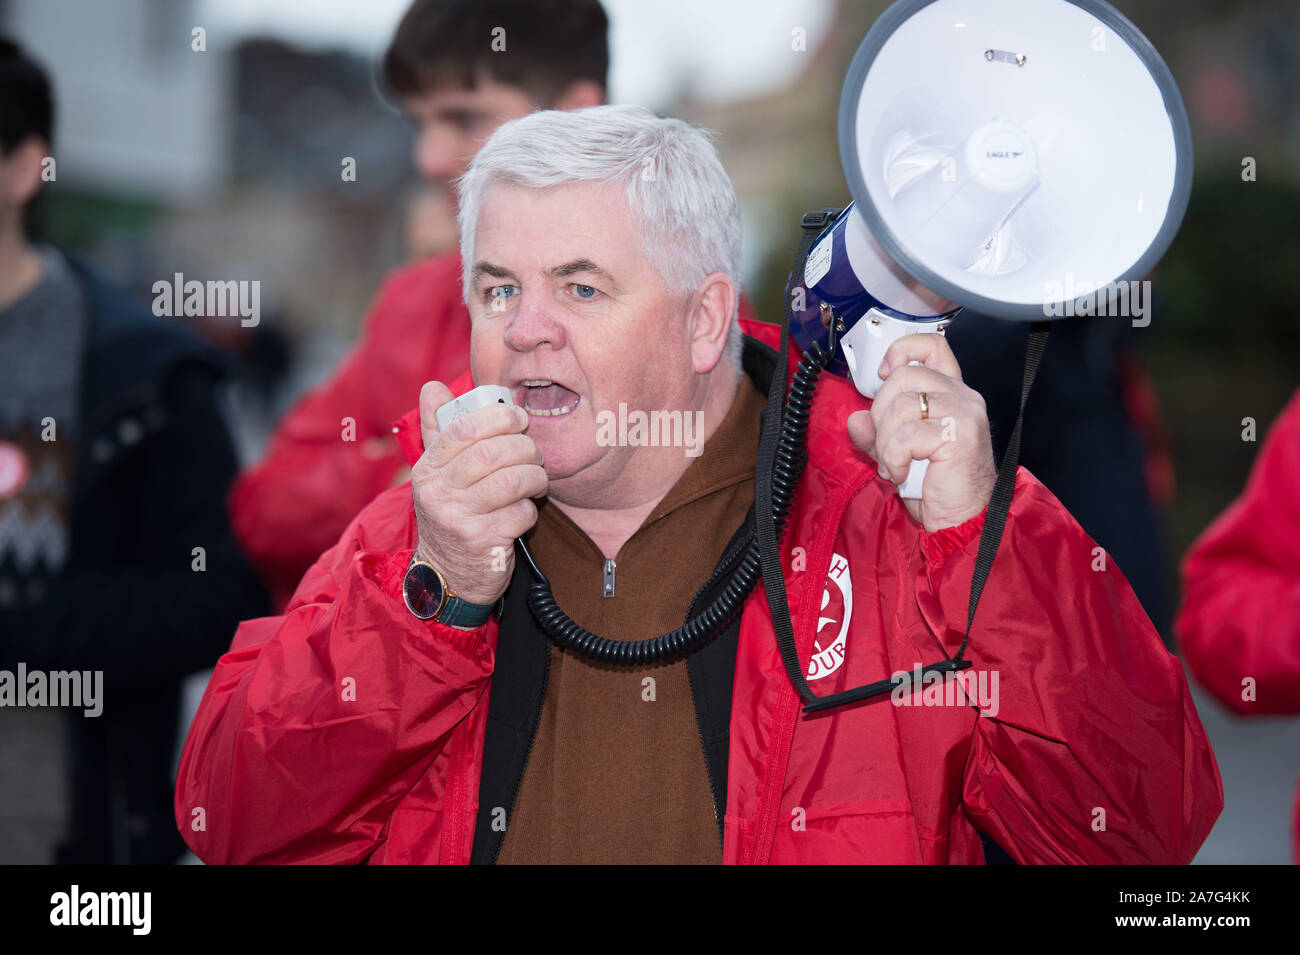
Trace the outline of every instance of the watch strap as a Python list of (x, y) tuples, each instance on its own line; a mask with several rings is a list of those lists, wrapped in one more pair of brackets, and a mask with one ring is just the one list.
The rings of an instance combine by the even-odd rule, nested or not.
[(473, 604), (454, 596), (449, 596), (442, 610), (435, 618), (438, 622), (456, 626), (477, 628), (487, 621), (495, 609), (495, 605), (483, 605)]

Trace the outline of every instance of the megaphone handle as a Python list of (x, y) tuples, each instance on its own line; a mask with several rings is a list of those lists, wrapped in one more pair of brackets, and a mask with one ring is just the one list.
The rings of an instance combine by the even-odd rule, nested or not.
[(922, 489), (927, 469), (930, 463), (928, 459), (912, 461), (905, 479), (897, 484), (899, 494), (901, 498), (912, 500), (920, 500), (922, 496)]
[[(901, 498), (912, 500), (920, 500), (922, 496), (922, 489), (927, 469), (930, 463), (928, 459), (912, 460), (907, 474), (902, 481), (897, 482), (898, 491)], [(919, 361), (910, 361), (910, 365), (924, 365)]]
[[(883, 383), (876, 373), (876, 369), (892, 342), (905, 335), (921, 332), (943, 333), (949, 323), (941, 322), (924, 326), (902, 321), (873, 309), (840, 339), (840, 344), (856, 388), (866, 397), (874, 398)], [(907, 477), (898, 484), (900, 497), (920, 500), (928, 460), (912, 461)], [(911, 365), (923, 365), (921, 361), (910, 361)]]

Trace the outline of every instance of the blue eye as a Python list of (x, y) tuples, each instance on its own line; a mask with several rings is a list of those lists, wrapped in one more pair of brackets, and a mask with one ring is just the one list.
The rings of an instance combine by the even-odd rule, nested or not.
[(579, 298), (588, 299), (593, 298), (597, 291), (594, 287), (575, 283), (572, 287)]
[(503, 307), (508, 299), (514, 296), (518, 291), (518, 287), (513, 285), (502, 285), (489, 288), (486, 291), (486, 298), (490, 300), (490, 304), (495, 307)]

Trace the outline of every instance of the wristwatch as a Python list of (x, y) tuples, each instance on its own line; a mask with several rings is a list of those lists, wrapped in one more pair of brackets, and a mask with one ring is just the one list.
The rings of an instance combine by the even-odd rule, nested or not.
[(468, 602), (452, 593), (441, 573), (431, 564), (421, 559), (416, 551), (413, 555), (402, 582), (403, 598), (407, 608), (417, 618), (461, 627), (478, 628), (494, 613), (499, 619), (504, 608), (504, 596), (493, 605), (481, 605)]

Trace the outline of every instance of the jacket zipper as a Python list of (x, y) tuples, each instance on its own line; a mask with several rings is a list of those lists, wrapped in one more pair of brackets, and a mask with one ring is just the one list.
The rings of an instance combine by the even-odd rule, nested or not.
[[(754, 819), (755, 824), (748, 851), (742, 855), (741, 864), (753, 864), (770, 860), (772, 845), (778, 824), (777, 815), (779, 808), (782, 787), (788, 767), (792, 738), (799, 719), (802, 701), (791, 685), (787, 684), (789, 690), (778, 707), (774, 740), (760, 778), (758, 793), (758, 809)], [(830, 496), (828, 512), (833, 518), (830, 525), (838, 529), (850, 504), (871, 479), (865, 476), (852, 485), (844, 486)], [(825, 546), (824, 558), (829, 562), (835, 539), (833, 534)], [(794, 622), (792, 611), (792, 627), (797, 648), (800, 628)], [(819, 550), (816, 556), (819, 564), (824, 554)]]
[[(549, 637), (542, 633), (543, 638), (546, 642), (546, 654), (543, 672), (542, 689), (538, 702), (524, 759), (512, 790), (510, 806), (506, 818), (507, 833), (517, 803), (518, 793), (531, 756), (544, 706), (548, 686), (551, 654), (551, 643)], [(507, 835), (503, 833), (491, 860), (492, 865), (497, 864)]]

